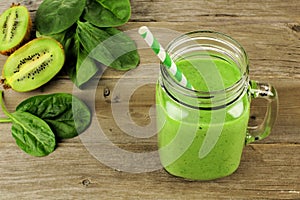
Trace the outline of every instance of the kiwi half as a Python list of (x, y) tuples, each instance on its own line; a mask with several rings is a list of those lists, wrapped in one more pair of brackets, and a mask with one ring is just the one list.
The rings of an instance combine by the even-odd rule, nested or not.
[(65, 56), (63, 47), (60, 43), (55, 40), (51, 38), (45, 37), (37, 38), (31, 41), (20, 48), (10, 55), (3, 66), (2, 75), (5, 88), (11, 88), (16, 91), (21, 92), (25, 92), (33, 90), (43, 85), (53, 78), (61, 69), (65, 61)]
[(0, 53), (4, 55), (9, 55), (15, 51), (18, 48), (30, 39), (30, 32), (32, 27), (32, 23), (29, 12), (25, 6), (21, 6), (17, 4), (12, 4), (12, 6), (1, 14), (0, 19)]

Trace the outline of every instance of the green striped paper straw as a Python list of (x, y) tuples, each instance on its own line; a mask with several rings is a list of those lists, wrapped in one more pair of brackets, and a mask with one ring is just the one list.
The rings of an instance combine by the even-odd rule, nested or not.
[(164, 65), (180, 84), (188, 88), (193, 89), (192, 85), (188, 82), (186, 78), (182, 73), (177, 67), (173, 60), (172, 60), (170, 56), (161, 45), (153, 35), (147, 26), (143, 26), (139, 28), (139, 33), (146, 42), (152, 49), (159, 58)]

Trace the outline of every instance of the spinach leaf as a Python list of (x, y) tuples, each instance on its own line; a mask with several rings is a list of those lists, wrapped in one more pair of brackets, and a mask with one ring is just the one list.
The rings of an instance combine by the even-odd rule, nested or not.
[(68, 55), (69, 51), (72, 50), (72, 43), (74, 35), (73, 31), (74, 32), (75, 31), (73, 26), (62, 32), (53, 34), (41, 34), (40, 32), (36, 31), (36, 37), (42, 37), (47, 36), (45, 37), (50, 37), (56, 40), (61, 44), (63, 45), (66, 55)]
[(25, 111), (30, 113), (42, 119), (49, 124), (54, 133), (58, 138), (62, 139), (71, 138), (76, 136), (84, 131), (89, 126), (91, 119), (91, 114), (89, 108), (81, 100), (74, 96), (70, 94), (64, 93), (57, 93), (53, 94), (45, 95), (40, 95), (29, 98), (25, 100), (18, 105), (16, 109), (18, 111)]
[(79, 87), (79, 88), (87, 82), (98, 72), (98, 68), (93, 60), (89, 57), (88, 58), (88, 54), (86, 51), (82, 50), (83, 51), (79, 51), (78, 54), (76, 66), (76, 75), (73, 80), (77, 87)]
[(39, 118), (29, 113), (21, 111), (17, 111), (13, 113), (9, 113), (6, 108), (3, 102), (2, 97), (2, 91), (0, 91), (0, 102), (3, 112), (11, 119), (12, 123), (12, 134), (15, 139), (17, 144), (22, 150), (31, 155), (36, 156), (45, 156), (49, 154), (54, 151), (56, 145), (55, 136), (51, 129), (46, 122)]
[(85, 20), (99, 27), (113, 27), (122, 25), (126, 23), (129, 19), (131, 14), (131, 10), (130, 1), (128, 0), (113, 0), (115, 1), (109, 0), (87, 0), (87, 3), (85, 11), (83, 16)]
[(91, 57), (101, 62), (103, 56), (104, 55), (100, 53), (105, 49), (108, 49), (111, 54), (115, 59), (112, 63), (107, 65), (115, 69), (120, 70), (127, 70), (131, 69), (136, 68), (140, 61), (140, 58), (135, 44), (133, 40), (123, 32), (115, 28), (105, 28), (105, 30), (110, 36), (109, 38), (99, 45), (90, 53), (90, 57)]
[(130, 0), (44, 0), (38, 9), (36, 16), (37, 36), (48, 36), (53, 38), (60, 42), (64, 47), (66, 55), (65, 69), (76, 86), (80, 88), (92, 78), (98, 71), (98, 62), (118, 70), (127, 70), (135, 68), (139, 63), (139, 56), (134, 41), (124, 33), (111, 27), (123, 25), (129, 20), (131, 13)]
[(72, 56), (71, 59), (75, 57), (77, 59), (73, 59), (73, 61), (69, 60), (71, 64), (76, 67), (68, 67), (68, 69), (69, 75), (71, 79), (75, 84), (79, 88), (87, 82), (97, 73), (98, 69), (98, 68), (95, 63), (96, 62), (89, 57), (88, 56), (88, 52), (83, 48), (82, 47), (78, 40), (75, 40), (74, 47), (75, 52), (74, 53), (75, 56)]
[(118, 70), (127, 70), (135, 68), (139, 62), (139, 56), (137, 51), (136, 46), (132, 39), (122, 32), (114, 28), (105, 28), (101, 29), (96, 27), (88, 22), (82, 22), (78, 21), (77, 23), (76, 38), (81, 44), (87, 52), (90, 52), (89, 56), (94, 59), (103, 64), (111, 67)]
[(35, 21), (37, 30), (40, 34), (47, 35), (59, 33), (71, 27), (81, 16), (86, 5), (86, 0), (44, 0), (39, 7), (36, 13)]
[(11, 118), (13, 122), (12, 127), (12, 134), (15, 139), (17, 144), (22, 150), (31, 155), (36, 156), (46, 156), (54, 151), (56, 145), (55, 136), (51, 129), (46, 122), (39, 118), (31, 114), (26, 112), (17, 111), (10, 114), (10, 118)]

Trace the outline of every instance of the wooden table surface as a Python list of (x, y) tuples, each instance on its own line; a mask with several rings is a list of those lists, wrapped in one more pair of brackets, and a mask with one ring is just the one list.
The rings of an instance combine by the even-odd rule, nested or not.
[[(53, 154), (40, 158), (29, 156), (19, 149), (11, 135), (11, 124), (0, 124), (0, 199), (300, 199), (300, 44), (300, 0), (185, 0), (131, 0), (132, 12), (130, 22), (119, 28), (128, 33), (137, 43), (141, 57), (141, 65), (130, 74), (107, 69), (101, 77), (97, 77), (92, 81), (94, 85), (83, 91), (77, 90), (67, 76), (60, 74), (43, 87), (29, 93), (19, 93), (6, 89), (4, 96), (7, 107), (11, 112), (24, 99), (34, 95), (58, 92), (67, 92), (77, 94), (94, 109), (93, 126), (80, 136), (69, 140), (61, 141)], [(168, 33), (182, 33), (195, 30), (213, 30), (228, 34), (241, 43), (247, 52), (250, 60), (250, 79), (272, 83), (277, 88), (279, 96), (279, 111), (276, 123), (269, 137), (261, 141), (248, 145), (244, 149), (240, 166), (234, 174), (225, 178), (203, 182), (199, 181), (193, 182), (174, 177), (166, 173), (157, 162), (155, 133), (150, 134), (148, 138), (140, 138), (136, 135), (130, 136), (130, 126), (133, 132), (144, 131), (153, 131), (153, 123), (155, 116), (153, 109), (155, 90), (154, 83), (157, 73), (158, 60), (136, 34), (137, 28), (143, 25), (149, 26), (165, 45), (173, 38)], [(259, 121), (266, 102), (253, 102), (251, 118)], [(125, 85), (140, 84), (140, 88), (134, 88), (131, 97), (119, 89), (115, 92), (125, 79)], [(41, 1), (26, 1), (22, 1), (29, 9), (33, 18), (36, 10)], [(0, 12), (6, 9), (12, 1), (0, 1)], [(0, 56), (0, 69), (2, 70), (6, 57)], [(118, 116), (121, 107), (126, 114)], [(130, 118), (134, 123), (126, 126)], [(140, 155), (145, 155), (145, 160), (140, 159)], [(0, 112), (0, 118), (5, 116)], [(162, 34), (165, 30), (167, 37)]]

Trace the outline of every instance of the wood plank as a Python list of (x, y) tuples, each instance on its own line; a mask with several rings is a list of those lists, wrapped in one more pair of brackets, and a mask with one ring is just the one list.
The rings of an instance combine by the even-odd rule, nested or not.
[(271, 21), (278, 21), (285, 20), (289, 18), (299, 20), (299, 14), (298, 16), (300, 2), (296, 0), (279, 1), (267, 0), (262, 2), (258, 0), (245, 1), (235, 0), (224, 1), (220, 0), (201, 1), (193, 0), (187, 0), (183, 2), (179, 0), (171, 0), (167, 1), (161, 0), (154, 0), (150, 1), (144, 0), (133, 0), (132, 3), (133, 7), (131, 20), (140, 22), (141, 21), (146, 21), (159, 22), (163, 21), (178, 22), (201, 22), (202, 17), (216, 18), (222, 22), (227, 19), (231, 20), (245, 18), (249, 19), (249, 21), (257, 20), (261, 21), (267, 19)]
[[(230, 199), (246, 199), (250, 198), (257, 199), (297, 199), (300, 195), (299, 172), (300, 146), (284, 144), (282, 145), (272, 144), (268, 145), (254, 144), (245, 148), (240, 167), (234, 174), (226, 178), (213, 181), (203, 182), (193, 182), (187, 181), (171, 176), (161, 169), (153, 172), (133, 174), (116, 171), (102, 164), (91, 156), (80, 143), (62, 143), (54, 153), (47, 157), (41, 158), (36, 158), (26, 155), (14, 146), (5, 144), (0, 147), (1, 152), (6, 152), (0, 154), (0, 169), (1, 173), (0, 186), (1, 198), (6, 199), (36, 199), (48, 197), (46, 199), (76, 199), (80, 197), (82, 199), (113, 199), (117, 198), (122, 199), (183, 199), (188, 198), (205, 199), (217, 199), (221, 198)], [(289, 159), (292, 153), (294, 159)]]

